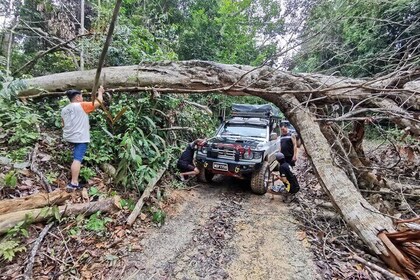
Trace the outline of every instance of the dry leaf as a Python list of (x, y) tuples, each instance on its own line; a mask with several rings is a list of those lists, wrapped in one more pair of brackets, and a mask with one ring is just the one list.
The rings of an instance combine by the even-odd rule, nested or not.
[(144, 213), (140, 213), (140, 218), (143, 222), (147, 217), (148, 216)]
[(305, 239), (306, 237), (306, 233), (303, 231), (298, 231), (296, 234), (298, 240), (301, 241)]

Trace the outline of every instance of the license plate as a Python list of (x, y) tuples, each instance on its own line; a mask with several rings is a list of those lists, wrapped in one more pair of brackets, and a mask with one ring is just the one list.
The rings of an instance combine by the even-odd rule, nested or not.
[(215, 163), (217, 162), (213, 163), (213, 169), (223, 171), (228, 171), (228, 164), (224, 163)]

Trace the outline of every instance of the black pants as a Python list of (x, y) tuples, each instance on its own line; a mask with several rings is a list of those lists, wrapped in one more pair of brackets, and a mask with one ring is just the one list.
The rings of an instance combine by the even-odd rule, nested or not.
[(295, 161), (293, 161), (293, 156), (285, 156), (285, 161), (291, 165), (291, 166), (295, 166)]

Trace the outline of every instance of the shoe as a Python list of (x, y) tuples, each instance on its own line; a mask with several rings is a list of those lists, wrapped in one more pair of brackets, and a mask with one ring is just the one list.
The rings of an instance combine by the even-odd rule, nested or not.
[(295, 194), (285, 193), (284, 195), (283, 202), (288, 204), (292, 202), (296, 197)]
[(71, 183), (69, 183), (68, 185), (67, 183), (66, 190), (68, 192), (72, 192), (77, 190), (81, 190), (82, 188), (83, 187), (79, 184), (80, 185), (75, 185)]
[(177, 180), (182, 181), (180, 182), (185, 182), (186, 180), (184, 176), (179, 174), (177, 175), (176, 176)]

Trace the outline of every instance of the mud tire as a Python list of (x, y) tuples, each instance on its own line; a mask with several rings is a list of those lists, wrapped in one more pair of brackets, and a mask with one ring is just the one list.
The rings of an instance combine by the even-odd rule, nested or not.
[(268, 188), (268, 181), (270, 177), (270, 171), (269, 164), (268, 162), (264, 162), (259, 170), (253, 173), (251, 178), (250, 185), (252, 192), (259, 195), (263, 195), (267, 192)]
[(214, 176), (214, 174), (210, 172), (203, 167), (202, 166), (199, 170), (200, 172), (197, 177), (200, 182), (206, 183), (210, 183), (212, 180)]

